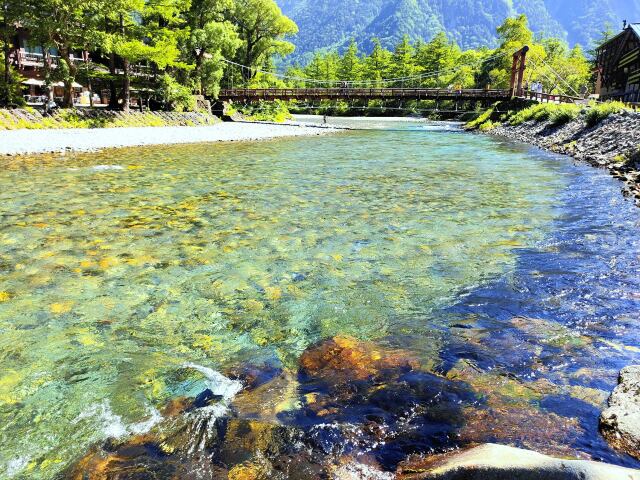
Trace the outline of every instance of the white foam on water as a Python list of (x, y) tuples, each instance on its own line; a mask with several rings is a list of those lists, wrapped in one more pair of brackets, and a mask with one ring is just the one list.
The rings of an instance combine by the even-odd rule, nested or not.
[(421, 126), (420, 129), (428, 131), (433, 131), (454, 132), (460, 132), (461, 130), (460, 124), (456, 123), (452, 123), (440, 122), (441, 123), (436, 123), (424, 125)]
[(242, 390), (243, 386), (241, 382), (236, 380), (231, 380), (213, 369), (192, 363), (185, 363), (182, 368), (189, 368), (197, 371), (203, 374), (207, 380), (207, 387), (211, 390), (214, 395), (223, 397), (224, 400), (229, 401), (231, 400)]
[(338, 467), (333, 473), (332, 479), (337, 480), (392, 480), (396, 477), (393, 473), (381, 471), (371, 466), (354, 461), (350, 463)]
[(192, 420), (189, 434), (190, 442), (188, 453), (192, 454), (205, 449), (208, 440), (215, 437), (216, 420), (224, 416), (228, 413), (230, 404), (234, 397), (242, 390), (243, 386), (241, 382), (229, 379), (220, 373), (210, 368), (191, 363), (186, 363), (182, 367), (195, 370), (203, 374), (206, 379), (206, 386), (214, 395), (222, 397), (222, 400), (214, 404), (194, 410), (188, 414)]
[(119, 170), (124, 170), (124, 167), (120, 165), (97, 165), (90, 168), (94, 171), (100, 171)]
[(12, 478), (16, 476), (22, 472), (26, 467), (30, 461), (30, 457), (26, 456), (22, 456), (10, 460), (6, 465), (5, 472), (7, 478)]
[(76, 417), (74, 424), (86, 419), (92, 419), (100, 424), (102, 428), (102, 434), (107, 438), (122, 438), (130, 435), (146, 433), (162, 420), (162, 416), (159, 411), (154, 408), (149, 407), (148, 410), (149, 415), (148, 419), (138, 423), (129, 424), (125, 424), (121, 417), (113, 412), (109, 403), (105, 400), (103, 403), (93, 405)]

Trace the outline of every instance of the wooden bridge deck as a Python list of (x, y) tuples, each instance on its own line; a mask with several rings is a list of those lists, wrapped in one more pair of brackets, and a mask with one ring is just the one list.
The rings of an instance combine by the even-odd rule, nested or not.
[[(277, 88), (257, 89), (238, 88), (220, 90), (219, 100), (232, 102), (249, 103), (261, 101), (288, 100), (429, 100), (476, 101), (492, 101), (507, 100), (512, 98), (512, 90), (466, 89), (461, 90), (418, 88), (322, 88), (300, 89), (281, 89)], [(575, 103), (583, 100), (577, 97), (557, 94), (539, 93), (524, 91), (519, 98), (537, 101), (541, 103)]]
[(466, 89), (462, 90), (419, 88), (332, 88), (286, 89), (273, 88), (263, 89), (252, 89), (238, 88), (220, 90), (219, 100), (224, 101), (247, 102), (282, 100), (390, 100), (398, 99), (415, 100), (505, 100), (511, 98), (511, 92), (506, 90)]

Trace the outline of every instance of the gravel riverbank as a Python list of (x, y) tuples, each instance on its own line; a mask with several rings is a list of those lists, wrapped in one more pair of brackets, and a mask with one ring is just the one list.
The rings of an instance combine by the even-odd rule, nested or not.
[(588, 127), (583, 115), (563, 126), (555, 126), (548, 121), (542, 122), (531, 121), (515, 126), (503, 124), (491, 129), (488, 133), (532, 144), (547, 150), (567, 155), (599, 167), (607, 168), (612, 175), (624, 182), (625, 193), (635, 197), (636, 203), (640, 204), (640, 113), (624, 112), (609, 117), (593, 127)]
[(29, 129), (0, 131), (0, 155), (18, 155), (73, 151), (94, 151), (109, 148), (194, 143), (264, 140), (285, 137), (322, 135), (339, 131), (335, 129), (307, 125), (247, 123), (220, 123), (215, 125), (190, 127), (151, 127), (117, 128), (73, 129), (29, 130)]

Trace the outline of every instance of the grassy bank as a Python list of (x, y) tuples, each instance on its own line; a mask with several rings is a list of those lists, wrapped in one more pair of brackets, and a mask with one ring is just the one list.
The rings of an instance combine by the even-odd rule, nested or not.
[(0, 130), (19, 130), (23, 129), (38, 130), (44, 129), (95, 128), (153, 127), (174, 126), (193, 126), (212, 125), (221, 121), (216, 117), (207, 113), (190, 112), (186, 113), (170, 112), (132, 112), (126, 113), (118, 111), (79, 109), (60, 110), (49, 116), (44, 116), (40, 111), (30, 108), (22, 109), (0, 110)]
[(618, 102), (583, 105), (567, 104), (545, 104), (515, 105), (507, 103), (498, 103), (467, 124), (467, 128), (535, 145), (546, 150), (566, 155), (609, 170), (611, 174), (624, 182), (624, 191), (635, 198), (640, 206), (640, 113), (634, 112)]
[(587, 127), (593, 127), (612, 115), (628, 110), (624, 104), (619, 102), (591, 103), (587, 105), (567, 104), (535, 103), (525, 104), (517, 102), (499, 102), (480, 114), (474, 119), (466, 124), (467, 128), (471, 130), (489, 131), (501, 125), (517, 126), (530, 122), (537, 124), (542, 123), (547, 123), (552, 127), (560, 127), (574, 121), (582, 119)]

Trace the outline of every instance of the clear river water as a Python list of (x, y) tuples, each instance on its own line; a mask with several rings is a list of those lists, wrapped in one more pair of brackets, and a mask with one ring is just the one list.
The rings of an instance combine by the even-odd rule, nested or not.
[[(446, 425), (447, 440), (414, 444), (410, 434), (402, 447), (370, 446), (381, 464), (391, 469), (399, 461), (398, 452), (439, 450), (468, 442), (497, 441), (548, 452), (638, 467), (639, 462), (611, 450), (598, 434), (598, 417), (622, 367), (640, 361), (640, 211), (621, 194), (621, 185), (603, 171), (511, 141), (463, 133), (452, 125), (415, 122), (361, 121), (368, 129), (327, 136), (248, 143), (159, 147), (0, 160), (0, 478), (55, 478), (96, 443), (146, 432), (162, 420), (162, 407), (178, 396), (195, 396), (208, 384), (248, 365), (266, 365), (295, 374), (301, 353), (323, 339), (344, 336), (407, 352), (435, 377), (463, 382), (470, 395), (456, 396), (456, 418)], [(287, 390), (290, 402), (279, 406), (275, 421), (307, 428), (332, 421), (359, 424), (369, 405), (366, 399), (324, 419), (301, 414), (313, 391), (293, 382)], [(409, 420), (392, 424), (395, 440), (409, 431)], [(439, 430), (422, 419), (421, 432)]]

